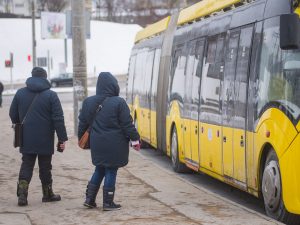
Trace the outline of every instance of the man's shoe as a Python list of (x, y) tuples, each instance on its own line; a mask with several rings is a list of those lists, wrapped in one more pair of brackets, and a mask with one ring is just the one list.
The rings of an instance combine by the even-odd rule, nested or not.
[(50, 202), (59, 201), (61, 200), (61, 196), (59, 195), (54, 194), (52, 188), (52, 184), (47, 184), (49, 185), (42, 185), (43, 193), (42, 203), (43, 202)]
[(18, 204), (18, 206), (24, 206), (28, 205), (28, 199), (27, 201), (28, 191), (29, 183), (25, 180), (19, 180), (17, 187)]

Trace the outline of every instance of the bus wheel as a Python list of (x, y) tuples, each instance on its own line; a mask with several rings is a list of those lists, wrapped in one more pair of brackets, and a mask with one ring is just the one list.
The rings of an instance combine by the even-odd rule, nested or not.
[(171, 158), (173, 170), (178, 173), (180, 173), (187, 172), (188, 170), (185, 164), (181, 163), (179, 159), (178, 146), (178, 140), (176, 127), (174, 127), (172, 131), (171, 140)]
[(278, 160), (276, 153), (272, 150), (268, 154), (265, 165), (262, 180), (262, 194), (263, 196), (266, 213), (269, 216), (277, 220), (282, 221), (284, 222), (287, 218), (289, 213), (287, 212), (283, 203), (282, 196), (281, 180), (280, 171)]

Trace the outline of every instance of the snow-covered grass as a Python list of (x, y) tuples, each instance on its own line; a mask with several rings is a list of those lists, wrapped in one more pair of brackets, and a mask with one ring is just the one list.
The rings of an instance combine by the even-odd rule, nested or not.
[[(122, 74), (127, 73), (129, 57), (131, 49), (134, 43), (134, 37), (141, 27), (137, 25), (128, 25), (96, 21), (91, 21), (91, 38), (86, 41), (87, 49), (87, 69), (89, 76), (94, 76), (103, 71), (109, 71), (115, 74)], [(13, 79), (24, 81), (30, 74), (32, 67), (32, 62), (28, 62), (27, 57), (32, 54), (31, 19), (0, 19), (0, 80), (9, 83), (10, 79), (10, 70), (4, 67), (4, 61), (9, 58), (10, 52), (14, 52), (14, 58)], [(36, 20), (37, 57), (47, 57), (48, 49), (53, 60), (53, 68), (50, 72), (51, 78), (59, 73), (59, 63), (65, 62), (64, 47), (64, 40), (50, 39), (42, 40), (40, 30), (40, 20)], [(67, 72), (72, 72), (72, 41), (68, 39), (68, 63)]]

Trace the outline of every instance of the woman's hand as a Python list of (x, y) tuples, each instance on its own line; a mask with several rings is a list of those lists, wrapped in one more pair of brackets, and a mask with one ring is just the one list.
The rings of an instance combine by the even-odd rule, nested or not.
[(139, 140), (135, 141), (132, 141), (131, 143), (133, 148), (137, 151), (139, 151), (141, 147), (141, 144)]

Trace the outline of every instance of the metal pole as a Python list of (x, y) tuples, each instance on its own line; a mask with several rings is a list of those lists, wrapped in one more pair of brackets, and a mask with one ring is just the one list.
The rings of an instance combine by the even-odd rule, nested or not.
[(32, 57), (33, 67), (37, 66), (36, 65), (36, 43), (35, 26), (35, 0), (33, 0), (31, 1), (32, 11)]
[(87, 79), (86, 56), (86, 47), (85, 24), (85, 0), (72, 0), (71, 4), (72, 12), (72, 33), (73, 65), (73, 78), (74, 100), (74, 131), (77, 135), (78, 127), (78, 116), (81, 109), (83, 100), (87, 97)]
[(65, 38), (64, 41), (65, 57), (65, 65), (67, 68), (68, 64), (68, 51), (67, 42), (67, 38)]
[(14, 90), (13, 78), (12, 67), (11, 65), (10, 67), (10, 80), (11, 86), (11, 90)]
[(47, 50), (47, 68), (48, 78), (50, 81), (50, 75), (51, 77), (50, 72), (50, 52), (51, 51)]

